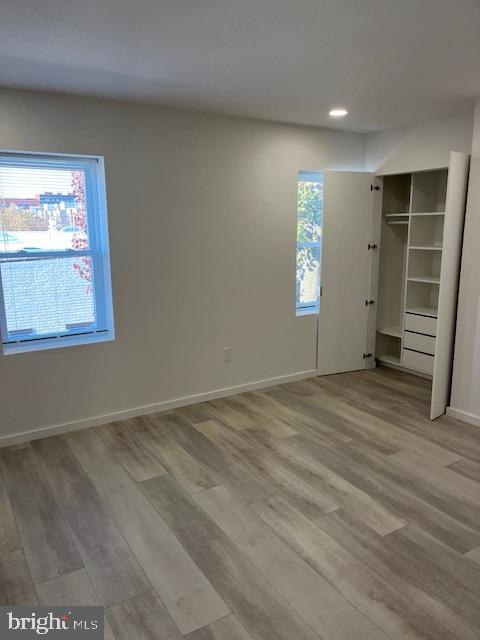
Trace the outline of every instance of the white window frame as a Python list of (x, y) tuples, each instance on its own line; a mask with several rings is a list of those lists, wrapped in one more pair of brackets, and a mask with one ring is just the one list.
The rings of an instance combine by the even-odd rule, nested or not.
[(43, 251), (23, 250), (16, 252), (0, 252), (0, 262), (13, 262), (21, 260), (42, 260), (54, 258), (88, 257), (92, 259), (94, 279), (92, 284), (96, 319), (95, 325), (82, 331), (77, 328), (69, 331), (44, 335), (34, 338), (28, 335), (12, 338), (8, 336), (1, 273), (0, 274), (0, 329), (4, 355), (110, 341), (115, 340), (109, 249), (107, 208), (104, 163), (104, 157), (97, 156), (72, 155), (0, 150), (0, 166), (28, 167), (76, 170), (85, 172), (85, 194), (89, 248), (84, 250), (71, 249), (55, 251)]

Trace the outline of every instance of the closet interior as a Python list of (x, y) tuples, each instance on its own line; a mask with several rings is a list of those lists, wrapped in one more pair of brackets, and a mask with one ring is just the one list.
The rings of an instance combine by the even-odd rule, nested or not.
[(444, 226), (446, 207), (448, 168), (436, 170), (385, 176), (383, 180), (383, 191), (377, 317), (376, 359), (382, 363), (412, 370), (425, 375), (433, 375), (439, 293), (444, 243)]

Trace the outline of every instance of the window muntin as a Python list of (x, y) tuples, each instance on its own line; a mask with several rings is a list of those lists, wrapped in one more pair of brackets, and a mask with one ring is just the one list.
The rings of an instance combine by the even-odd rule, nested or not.
[(0, 154), (0, 321), (4, 353), (9, 353), (114, 339), (113, 326), (106, 207), (102, 158)]
[(320, 309), (320, 285), (322, 250), (323, 200), (323, 172), (301, 171), (298, 175), (297, 200), (297, 230), (296, 265), (296, 309), (297, 315), (309, 313), (318, 313)]

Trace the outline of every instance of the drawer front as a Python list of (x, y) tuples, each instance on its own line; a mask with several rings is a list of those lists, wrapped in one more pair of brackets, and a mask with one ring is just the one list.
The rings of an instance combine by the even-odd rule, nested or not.
[(414, 351), (411, 351), (407, 349), (403, 349), (402, 354), (402, 363), (406, 366), (426, 373), (433, 374), (434, 356), (428, 355)]
[(435, 318), (413, 314), (407, 313), (405, 315), (405, 330), (436, 336), (436, 329), (437, 319)]
[(406, 331), (404, 333), (404, 339), (403, 346), (406, 348), (432, 355), (436, 354), (435, 353), (435, 344), (436, 338), (430, 336), (417, 333), (413, 333)]

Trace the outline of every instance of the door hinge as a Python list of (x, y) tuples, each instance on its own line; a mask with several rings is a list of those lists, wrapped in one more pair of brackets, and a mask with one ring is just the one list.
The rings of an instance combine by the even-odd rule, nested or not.
[(373, 354), (369, 353), (364, 353), (363, 355), (363, 359), (367, 359), (372, 357)]
[(372, 299), (368, 300), (365, 300), (365, 306), (367, 306), (375, 304), (375, 301)]
[(320, 286), (320, 297), (322, 297), (323, 293), (323, 286)]
[(371, 184), (370, 187), (370, 191), (379, 191), (380, 189), (381, 188), (377, 185), (375, 185)]
[(378, 249), (378, 245), (374, 243), (369, 243), (368, 246), (368, 250)]

